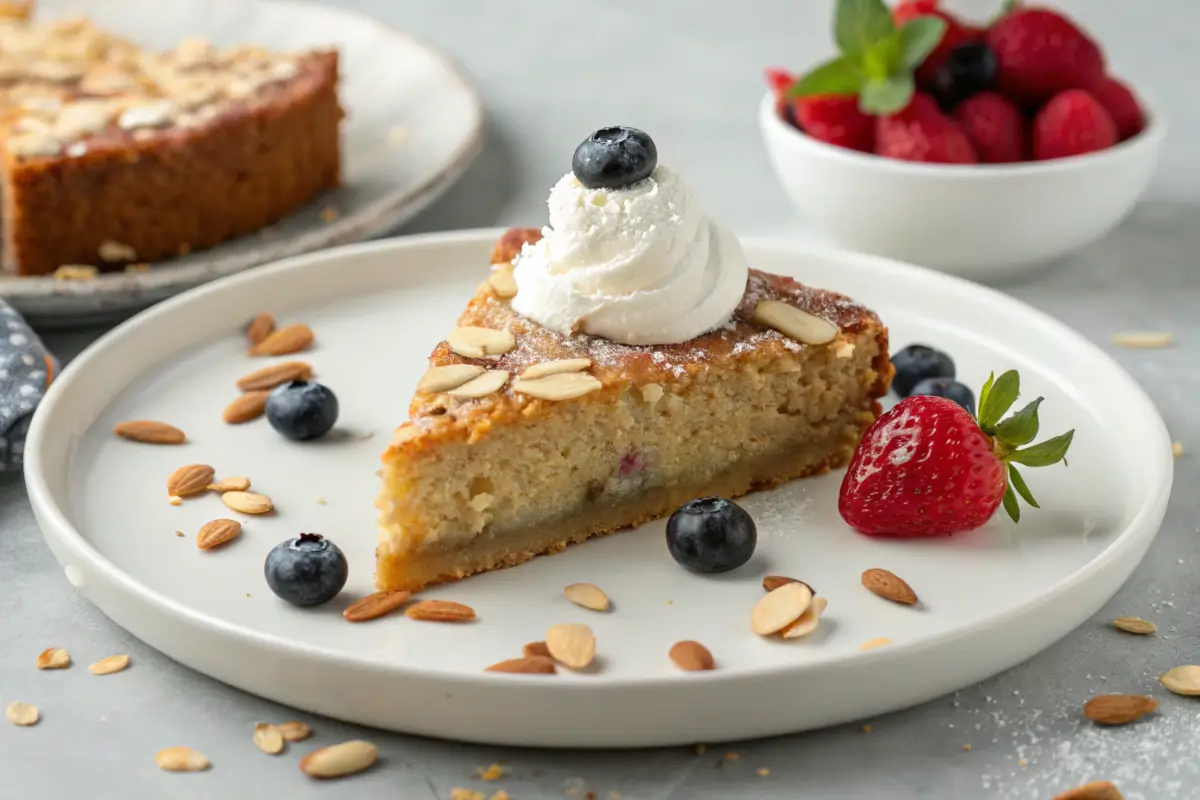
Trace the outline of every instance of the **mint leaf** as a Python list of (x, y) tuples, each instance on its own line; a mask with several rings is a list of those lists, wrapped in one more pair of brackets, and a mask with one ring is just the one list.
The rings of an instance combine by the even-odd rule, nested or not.
[(904, 66), (913, 69), (919, 67), (941, 41), (948, 27), (946, 21), (939, 17), (930, 15), (916, 18), (907, 22), (900, 31)]
[(997, 378), (987, 394), (986, 402), (982, 404), (979, 415), (979, 424), (985, 433), (992, 434), (996, 425), (1011, 407), (1019, 395), (1019, 376), (1015, 370), (1009, 370)]
[(991, 372), (988, 379), (980, 390), (977, 402), (977, 418), (981, 418), (983, 409), (993, 386), (995, 378), (994, 372)]
[(889, 9), (882, 0), (838, 0), (835, 13), (834, 38), (841, 52), (850, 59), (857, 60), (872, 48), (875, 44), (895, 31), (895, 25)]
[(857, 95), (865, 82), (865, 77), (858, 65), (849, 59), (842, 57), (827, 62), (817, 67), (796, 81), (786, 92), (786, 97), (803, 97), (821, 95)]
[(1010, 489), (1015, 489), (1016, 493), (1030, 505), (1035, 508), (1041, 508), (1028, 488), (1022, 476), (1013, 464), (1008, 464), (1009, 483)]
[(1001, 421), (995, 428), (996, 435), (1004, 444), (1016, 447), (1027, 444), (1035, 439), (1039, 430), (1038, 408), (1045, 398), (1039, 397), (1010, 417)]
[(1012, 452), (1008, 457), (1008, 461), (1033, 467), (1044, 467), (1065, 460), (1066, 453), (1073, 439), (1074, 429), (1066, 433), (1025, 449)]
[(868, 80), (862, 88), (859, 98), (859, 108), (865, 113), (873, 115), (886, 115), (896, 113), (908, 105), (915, 91), (912, 73), (902, 72), (883, 79)]
[(902, 32), (895, 29), (891, 34), (877, 41), (864, 53), (859, 58), (862, 68), (868, 79), (881, 80), (905, 71), (903, 64), (904, 58), (904, 48)]
[(1003, 507), (1013, 522), (1019, 522), (1020, 516), (1020, 506), (1010, 484), (1007, 488), (1003, 497)]

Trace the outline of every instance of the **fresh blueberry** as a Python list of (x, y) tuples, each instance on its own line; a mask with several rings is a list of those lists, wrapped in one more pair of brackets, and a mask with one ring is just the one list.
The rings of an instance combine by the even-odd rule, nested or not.
[(302, 533), (299, 537), (282, 542), (270, 551), (265, 562), (265, 577), (272, 591), (283, 600), (298, 606), (313, 606), (322, 604), (334, 598), (345, 585), (348, 575), (348, 563), (340, 548), (321, 535)]
[(954, 48), (935, 74), (933, 93), (945, 110), (951, 110), (960, 102), (977, 93), (992, 88), (995, 82), (997, 71), (997, 60), (993, 51), (984, 43), (965, 43)]
[(928, 378), (918, 383), (911, 392), (911, 396), (936, 396), (948, 399), (958, 404), (974, 416), (975, 412), (975, 398), (971, 389), (962, 383), (951, 378)]
[(757, 536), (755, 523), (747, 512), (735, 503), (719, 497), (707, 497), (688, 502), (675, 511), (668, 520), (666, 531), (667, 546), (672, 556), (680, 565), (694, 572), (712, 573), (729, 571), (747, 563), (755, 551)]
[(324, 436), (334, 425), (338, 416), (339, 407), (337, 399), (333, 392), (322, 384), (312, 381), (294, 380), (276, 387), (269, 395), (266, 404), (266, 416), (271, 426), (284, 436), (295, 441), (305, 441)]
[(891, 359), (895, 371), (893, 386), (899, 397), (906, 397), (910, 395), (917, 384), (928, 378), (954, 378), (956, 374), (954, 362), (948, 355), (926, 345), (912, 344), (894, 354)]
[(657, 152), (655, 144), (648, 134), (635, 128), (616, 126), (598, 130), (580, 144), (574, 152), (572, 163), (573, 173), (582, 185), (589, 189), (615, 189), (629, 186), (649, 177), (657, 166)]

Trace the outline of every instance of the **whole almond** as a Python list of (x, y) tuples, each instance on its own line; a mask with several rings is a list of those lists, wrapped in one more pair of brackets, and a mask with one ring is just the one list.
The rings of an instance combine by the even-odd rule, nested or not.
[(70, 656), (67, 650), (60, 648), (48, 648), (38, 655), (36, 662), (36, 667), (40, 670), (45, 670), (64, 669), (70, 666), (71, 662)]
[(1160, 683), (1170, 691), (1176, 694), (1187, 696), (1195, 696), (1200, 695), (1200, 666), (1192, 665), (1186, 665), (1173, 668), (1160, 677)]
[(584, 608), (596, 611), (607, 611), (610, 606), (609, 598), (599, 587), (589, 583), (575, 583), (564, 587), (564, 594), (569, 601)]
[(249, 478), (241, 476), (233, 476), (221, 479), (211, 484), (206, 488), (210, 491), (222, 494), (227, 492), (236, 491), (245, 491), (250, 488), (251, 482)]
[(260, 343), (275, 330), (276, 326), (274, 318), (270, 313), (262, 312), (255, 317), (248, 325), (246, 329), (246, 338), (248, 345), (252, 347)]
[(595, 655), (596, 641), (593, 633), (589, 626), (577, 623), (554, 625), (549, 629), (545, 640), (547, 648), (552, 658), (563, 665), (573, 669), (585, 669), (593, 660)]
[(475, 619), (476, 615), (474, 610), (470, 607), (453, 601), (431, 600), (425, 600), (414, 604), (406, 610), (406, 615), (410, 618), (415, 620), (445, 622), (463, 622)]
[(811, 585), (804, 581), (787, 576), (775, 575), (768, 575), (763, 578), (762, 584), (764, 591), (769, 592), (787, 583), (801, 583), (808, 587), (811, 592), (815, 595), (816, 591)]
[(223, 421), (229, 424), (242, 424), (253, 420), (261, 416), (264, 412), (267, 399), (270, 394), (269, 390), (264, 389), (245, 392), (226, 406), (222, 414)]
[(307, 723), (300, 721), (288, 721), (275, 726), (280, 732), (283, 738), (289, 742), (295, 742), (304, 740), (312, 735), (312, 729)]
[(354, 774), (364, 771), (374, 764), (378, 756), (378, 748), (373, 744), (359, 739), (318, 749), (303, 757), (300, 762), (300, 771), (311, 777), (325, 779), (336, 778)]
[(1158, 708), (1159, 703), (1155, 698), (1145, 695), (1117, 694), (1109, 694), (1092, 698), (1083, 707), (1084, 715), (1094, 722), (1104, 725), (1123, 725), (1134, 721)]
[(270, 498), (264, 495), (250, 492), (234, 491), (222, 494), (221, 498), (225, 505), (233, 510), (244, 514), (255, 515), (269, 513), (273, 508), (273, 504)]
[(174, 445), (181, 444), (186, 441), (186, 436), (183, 431), (166, 423), (149, 420), (134, 420), (117, 424), (114, 428), (114, 433), (118, 436), (132, 441), (144, 443)]
[(287, 382), (295, 380), (310, 380), (313, 375), (311, 365), (302, 361), (289, 361), (267, 366), (245, 375), (237, 381), (237, 388), (244, 392), (259, 390), (268, 390)]
[(210, 466), (202, 464), (193, 464), (180, 467), (171, 474), (167, 481), (167, 493), (171, 496), (185, 497), (204, 493), (215, 477), (215, 470)]
[(812, 592), (806, 584), (795, 582), (782, 585), (769, 592), (758, 601), (751, 613), (751, 630), (762, 637), (779, 632), (800, 618), (811, 605), (813, 598)]
[(369, 595), (352, 604), (343, 611), (343, 618), (351, 622), (360, 622), (372, 620), (388, 614), (398, 608), (412, 595), (408, 591), (380, 591)]
[(544, 641), (538, 641), (525, 644), (523, 648), (523, 655), (527, 658), (536, 656), (551, 657), (549, 649)]
[(158, 752), (155, 757), (155, 762), (159, 768), (166, 771), (183, 772), (190, 772), (203, 771), (209, 768), (210, 763), (206, 757), (189, 747), (171, 747)]
[(241, 523), (230, 519), (221, 518), (205, 523), (200, 529), (197, 535), (197, 547), (201, 550), (209, 550), (228, 543), (240, 535), (242, 528)]
[(1113, 625), (1118, 629), (1125, 632), (1138, 635), (1149, 635), (1154, 634), (1157, 630), (1156, 625), (1152, 622), (1144, 620), (1136, 616), (1126, 616), (1117, 618), (1113, 620)]
[(669, 650), (669, 657), (676, 666), (685, 671), (705, 671), (714, 669), (714, 661), (710, 651), (703, 645), (694, 641), (686, 640), (675, 643)]
[(1114, 784), (1108, 781), (1095, 781), (1069, 790), (1056, 796), (1052, 800), (1124, 800), (1124, 797)]
[(256, 723), (251, 741), (262, 752), (273, 755), (280, 754), (284, 749), (285, 741), (281, 732), (276, 726), (266, 723)]
[(309, 348), (315, 339), (313, 333), (307, 325), (301, 324), (293, 324), (275, 330), (249, 349), (249, 356), (276, 356), (287, 355), (303, 351)]
[(906, 605), (915, 605), (918, 601), (917, 595), (905, 581), (889, 571), (877, 568), (864, 571), (861, 579), (863, 586), (878, 596), (895, 603)]
[(494, 672), (500, 672), (516, 674), (557, 674), (554, 660), (547, 656), (534, 655), (521, 658), (508, 659), (489, 666), (485, 671)]
[(126, 654), (108, 656), (93, 663), (89, 667), (89, 671), (93, 674), (99, 676), (113, 674), (122, 671), (128, 667), (130, 663), (130, 657)]
[(40, 713), (36, 706), (22, 702), (15, 702), (7, 706), (5, 713), (6, 719), (14, 725), (25, 727), (34, 725), (40, 720)]

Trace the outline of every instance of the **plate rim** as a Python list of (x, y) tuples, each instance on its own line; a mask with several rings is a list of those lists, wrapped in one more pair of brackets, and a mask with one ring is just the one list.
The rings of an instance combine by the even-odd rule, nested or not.
[[(184, 624), (198, 626), (215, 635), (233, 638), (235, 647), (266, 647), (280, 656), (317, 660), (325, 667), (377, 671), (399, 680), (437, 681), (444, 686), (504, 686), (521, 676), (487, 673), (441, 672), (432, 668), (360, 659), (335, 649), (250, 630), (213, 617), (155, 591), (115, 565), (93, 546), (53, 500), (43, 466), (43, 451), (52, 435), (50, 420), (75, 379), (99, 353), (205, 294), (220, 293), (254, 280), (268, 280), (305, 265), (401, 249), (434, 249), (459, 246), (491, 247), (502, 227), (399, 236), (298, 255), (266, 265), (251, 273), (244, 272), (197, 286), (142, 312), (108, 332), (87, 347), (52, 385), (36, 412), (28, 434), (24, 473), (29, 497), (44, 537), (62, 566), (55, 543), (77, 554), (95, 580), (102, 578), (137, 603), (155, 606)], [(882, 257), (843, 251), (769, 237), (745, 238), (746, 249), (774, 250), (792, 258), (811, 256), (853, 261), (901, 272), (906, 280), (952, 286), (987, 297), (1021, 313), (1031, 314), (1106, 361), (1120, 377), (1130, 397), (1135, 398), (1158, 433), (1160, 457), (1150, 485), (1158, 488), (1148, 493), (1121, 532), (1093, 558), (1061, 580), (1006, 612), (994, 612), (968, 625), (951, 628), (923, 638), (837, 659), (739, 668), (736, 672), (715, 671), (687, 676), (690, 683), (701, 685), (752, 682), (801, 675), (809, 668), (826, 668), (850, 659), (856, 664), (890, 660), (941, 646), (967, 633), (986, 632), (1050, 604), (1112, 566), (1125, 552), (1143, 545), (1146, 551), (1160, 528), (1173, 482), (1174, 466), (1166, 424), (1148, 395), (1114, 359), (1085, 337), (1051, 316), (1001, 292), (958, 277)], [(634, 690), (679, 684), (679, 675), (663, 674), (599, 681), (548, 682), (538, 690), (555, 694)]]

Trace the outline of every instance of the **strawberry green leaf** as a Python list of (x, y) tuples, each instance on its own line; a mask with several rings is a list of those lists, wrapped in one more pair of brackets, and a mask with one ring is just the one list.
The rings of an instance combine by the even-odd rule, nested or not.
[(795, 82), (786, 93), (786, 97), (802, 97), (822, 95), (857, 95), (865, 83), (865, 77), (858, 65), (849, 59), (842, 57), (822, 64)]
[(915, 90), (912, 73), (902, 72), (883, 79), (870, 80), (862, 88), (859, 98), (859, 108), (865, 113), (875, 115), (886, 115), (896, 113), (908, 105)]
[(994, 383), (995, 377), (994, 372), (991, 372), (987, 380), (979, 392), (977, 403), (977, 418), (981, 418), (983, 410)]
[(1066, 433), (1027, 448), (1010, 453), (1007, 457), (1008, 461), (1033, 467), (1041, 467), (1051, 465), (1060, 461), (1065, 461), (1065, 456), (1073, 439), (1074, 429)]
[(1014, 465), (1010, 463), (1008, 467), (1009, 483), (1010, 489), (1015, 489), (1016, 493), (1027, 503), (1034, 508), (1040, 508), (1021, 475)]
[(947, 29), (947, 23), (938, 16), (924, 16), (908, 21), (900, 31), (904, 66), (910, 69), (914, 69), (919, 66), (941, 41)]
[(879, 41), (893, 33), (896, 28), (889, 9), (882, 0), (838, 0), (835, 12), (834, 38), (843, 55), (853, 60), (859, 59)]
[(979, 415), (979, 424), (985, 433), (993, 433), (996, 425), (1011, 407), (1019, 395), (1019, 376), (1015, 370), (1009, 370), (997, 378), (988, 391), (986, 402), (982, 403)]
[(996, 436), (1006, 445), (1017, 447), (1027, 444), (1035, 439), (1039, 429), (1038, 408), (1045, 398), (1039, 397), (1018, 412), (998, 423), (995, 427)]
[(1003, 507), (1013, 522), (1019, 522), (1020, 518), (1020, 507), (1011, 485), (1006, 490), (1003, 499)]

